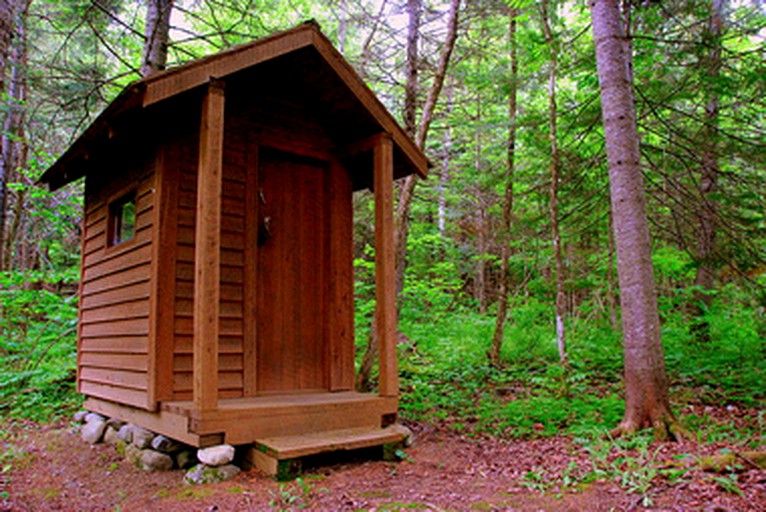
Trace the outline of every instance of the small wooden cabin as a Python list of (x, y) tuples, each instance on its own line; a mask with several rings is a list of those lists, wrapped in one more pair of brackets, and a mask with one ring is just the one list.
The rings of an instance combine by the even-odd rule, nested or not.
[[(54, 189), (85, 176), (85, 210), (83, 226), (78, 349), (78, 389), (87, 397), (85, 408), (137, 424), (196, 446), (255, 443), (260, 439), (353, 428), (386, 426), (396, 419), (398, 396), (395, 331), (392, 180), (414, 173), (426, 176), (427, 159), (312, 21), (294, 28), (145, 78), (126, 88), (40, 180)], [(354, 392), (354, 332), (352, 192), (366, 187), (375, 191), (376, 325), (380, 343), (380, 390), (377, 395)]]

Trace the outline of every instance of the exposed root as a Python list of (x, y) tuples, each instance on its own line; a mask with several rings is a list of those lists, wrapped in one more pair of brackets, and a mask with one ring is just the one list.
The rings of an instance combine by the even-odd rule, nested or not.
[(644, 422), (640, 422), (630, 419), (625, 419), (614, 429), (609, 432), (608, 437), (614, 439), (624, 436), (632, 435), (646, 428), (653, 427), (654, 441), (659, 442), (679, 442), (685, 439), (692, 439), (692, 434), (680, 424), (680, 422), (671, 414), (666, 414), (650, 423), (649, 421)]

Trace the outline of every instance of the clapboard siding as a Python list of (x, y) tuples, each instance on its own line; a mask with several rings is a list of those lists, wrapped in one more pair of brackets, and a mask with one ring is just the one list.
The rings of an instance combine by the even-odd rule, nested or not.
[[(221, 284), (219, 358), (219, 397), (235, 397), (244, 395), (244, 294), (246, 214), (245, 205), (247, 178), (246, 161), (242, 139), (227, 137), (225, 142), (223, 180), (221, 230)], [(186, 399), (191, 397), (192, 388), (194, 280), (195, 270), (196, 167), (197, 163), (195, 152), (188, 152), (178, 161), (180, 178), (177, 190), (177, 211), (174, 319), (173, 394), (174, 399)]]
[[(152, 245), (155, 225), (155, 173), (153, 157), (147, 154), (126, 163), (119, 179), (88, 177), (86, 184), (86, 203), (82, 251), (83, 257), (81, 282), (78, 373), (80, 391), (87, 395), (145, 408), (149, 402), (147, 392), (149, 385), (148, 366)], [(136, 196), (136, 217), (135, 232), (132, 238), (112, 247), (107, 244), (109, 202), (134, 189)]]

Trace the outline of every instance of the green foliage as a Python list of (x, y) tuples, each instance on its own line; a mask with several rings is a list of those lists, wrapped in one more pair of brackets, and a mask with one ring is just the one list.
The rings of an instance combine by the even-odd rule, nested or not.
[[(448, 315), (433, 313), (429, 319), (406, 317), (401, 327), (416, 348), (415, 353), (401, 356), (402, 408), (406, 417), (448, 424), (457, 430), (501, 436), (531, 438), (566, 434), (585, 439), (598, 437), (618, 424), (624, 409), (622, 394), (622, 351), (619, 337), (603, 316), (572, 317), (569, 321), (569, 363), (565, 368), (558, 363), (550, 305), (533, 297), (522, 297), (512, 301), (502, 356), (504, 366), (499, 369), (488, 366), (486, 356), (494, 326), (494, 318), (465, 311)], [(663, 334), (673, 395), (680, 403), (760, 407), (766, 397), (762, 386), (766, 364), (764, 337), (760, 336), (765, 322), (752, 307), (741, 306), (736, 310), (730, 306), (736, 291), (727, 287), (715, 298), (708, 319), (714, 334), (712, 344), (702, 347), (690, 340), (685, 315), (682, 311), (668, 311)], [(755, 435), (759, 426), (709, 424), (704, 424), (710, 441), (746, 439), (749, 444), (757, 443), (762, 439)], [(693, 416), (689, 418), (691, 425), (704, 426)]]
[(61, 293), (59, 289), (70, 287), (75, 280), (75, 271), (57, 272), (7, 272), (0, 274), (0, 354), (4, 370), (0, 376), (0, 414), (42, 420), (48, 420), (67, 413), (81, 401), (74, 393), (75, 359), (76, 303), (73, 296)]

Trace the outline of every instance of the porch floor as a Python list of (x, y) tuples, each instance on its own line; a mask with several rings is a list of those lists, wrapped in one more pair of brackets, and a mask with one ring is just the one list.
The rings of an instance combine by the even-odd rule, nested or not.
[(177, 401), (162, 403), (161, 410), (171, 414), (189, 418), (189, 433), (201, 436), (222, 435), (227, 444), (248, 444), (262, 438), (298, 435), (360, 427), (381, 427), (384, 416), (397, 413), (398, 401), (397, 397), (381, 397), (374, 394), (346, 391), (291, 394), (279, 394), (251, 397), (219, 399), (217, 409), (209, 411), (196, 410), (193, 401)]

